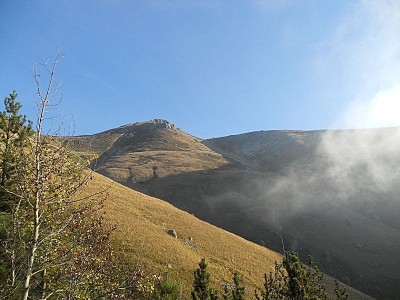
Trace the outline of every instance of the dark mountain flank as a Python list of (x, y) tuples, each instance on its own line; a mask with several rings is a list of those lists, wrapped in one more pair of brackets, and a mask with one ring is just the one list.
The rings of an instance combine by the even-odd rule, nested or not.
[(72, 148), (98, 155), (92, 166), (98, 172), (134, 189), (162, 199), (202, 219), (259, 244), (278, 251), (282, 251), (282, 236), (285, 249), (298, 251), (304, 258), (310, 253), (323, 271), (341, 280), (351, 286), (379, 299), (395, 299), (400, 292), (400, 176), (400, 132), (398, 128), (332, 131), (262, 131), (206, 140), (202, 140), (185, 133), (165, 120), (155, 120), (148, 122), (131, 124), (95, 135), (69, 138)]

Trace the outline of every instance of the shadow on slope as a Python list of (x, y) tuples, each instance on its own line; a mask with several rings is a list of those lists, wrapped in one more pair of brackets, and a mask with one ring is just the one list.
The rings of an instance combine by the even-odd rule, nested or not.
[(194, 172), (154, 179), (142, 184), (128, 184), (128, 186), (169, 202), (179, 208), (191, 213), (204, 220), (261, 245), (265, 245), (273, 250), (282, 251), (282, 244), (277, 232), (283, 236), (286, 250), (298, 251), (304, 260), (310, 253), (323, 271), (364, 292), (381, 299), (391, 299), (400, 293), (400, 256), (400, 232), (394, 228), (348, 208), (339, 201), (332, 201), (338, 197), (334, 186), (327, 190), (326, 185), (289, 186), (276, 188), (282, 181), (282, 176), (267, 172), (260, 172), (238, 168), (234, 163), (215, 170)]
[[(262, 286), (263, 273), (273, 271), (274, 261), (281, 261), (281, 256), (275, 252), (250, 242), (198, 219), (189, 213), (179, 210), (168, 203), (134, 191), (95, 173), (92, 182), (86, 188), (85, 192), (90, 194), (111, 186), (107, 191), (109, 199), (106, 203), (106, 221), (116, 226), (116, 230), (111, 237), (117, 252), (126, 263), (134, 263), (140, 259), (145, 265), (146, 271), (151, 273), (162, 273), (168, 268), (172, 268), (171, 275), (178, 279), (183, 288), (184, 295), (189, 295), (193, 278), (193, 271), (201, 257), (205, 257), (209, 263), (209, 267), (212, 274), (213, 285), (221, 291), (225, 282), (231, 280), (234, 271), (238, 272), (244, 280), (244, 285), (248, 288), (247, 294), (252, 295), (254, 288)], [(371, 298), (350, 288), (349, 292), (352, 300), (365, 299)], [(327, 276), (328, 291), (333, 294), (333, 279)], [(178, 237), (174, 238), (167, 234), (167, 230), (173, 228), (178, 232)]]

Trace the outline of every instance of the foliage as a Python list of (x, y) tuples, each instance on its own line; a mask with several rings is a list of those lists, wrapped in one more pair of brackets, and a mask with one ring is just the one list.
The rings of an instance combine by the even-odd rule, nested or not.
[(31, 122), (26, 120), (26, 116), (18, 114), (22, 105), (17, 101), (17, 94), (14, 90), (9, 96), (4, 99), (4, 110), (0, 115), (0, 205), (0, 259), (2, 262), (0, 269), (0, 294), (9, 294), (11, 290), (17, 288), (17, 269), (19, 262), (22, 258), (20, 249), (17, 249), (17, 244), (16, 240), (20, 234), (18, 219), (21, 209), (21, 200), (16, 193), (19, 187), (19, 179), (23, 174), (21, 171), (26, 162), (26, 157), (23, 150), (29, 145), (29, 139), (33, 134)]
[(225, 285), (224, 290), (223, 299), (226, 300), (244, 300), (245, 298), (245, 290), (244, 286), (242, 286), (240, 278), (238, 274), (234, 272), (233, 280), (233, 284), (229, 292), (228, 285)]
[(320, 283), (323, 277), (323, 275), (319, 270), (317, 266), (313, 262), (311, 256), (309, 256), (308, 264), (309, 268), (306, 269), (301, 262), (299, 258), (297, 253), (293, 252), (286, 252), (282, 262), (285, 269), (288, 275), (287, 281), (288, 291), (288, 295), (294, 299), (308, 299), (312, 300), (327, 299), (327, 295), (325, 291), (325, 285)]
[(327, 299), (327, 296), (325, 292), (325, 286), (320, 283), (323, 275), (313, 263), (310, 257), (309, 261), (310, 267), (306, 269), (301, 263), (297, 253), (293, 252), (286, 252), (281, 264), (275, 263), (275, 268), (274, 273), (270, 273), (269, 276), (265, 275), (264, 288), (260, 296), (256, 291), (256, 300), (283, 299), (303, 300), (313, 299), (311, 300)]
[[(256, 290), (255, 294), (256, 300), (276, 300), (280, 299), (297, 300), (323, 300), (328, 299), (327, 293), (325, 291), (325, 286), (321, 282), (323, 275), (315, 264), (310, 256), (308, 260), (308, 267), (305, 267), (301, 262), (296, 252), (286, 252), (285, 253), (282, 263), (275, 263), (275, 267), (274, 272), (264, 276), (264, 287), (260, 294)], [(338, 300), (346, 300), (348, 295), (345, 289), (339, 286), (337, 281), (335, 281), (336, 288), (335, 290)]]
[(1, 180), (0, 185), (0, 238), (1, 242), (0, 259), (3, 263), (0, 269), (0, 282), (4, 282), (0, 286), (0, 291), (2, 293), (5, 285), (15, 286), (16, 282), (16, 271), (17, 261), (19, 254), (15, 248), (15, 238), (18, 234), (18, 225), (16, 221), (19, 212), (20, 202), (16, 194), (12, 192), (17, 188), (18, 182), (17, 178), (21, 175), (19, 172), (25, 161), (25, 157), (22, 150), (27, 146), (29, 139), (33, 134), (31, 122), (27, 121), (25, 115), (20, 115), (19, 112), (21, 105), (17, 100), (17, 94), (14, 90), (9, 96), (4, 99), (4, 110), (0, 115), (0, 176)]
[(337, 298), (335, 299), (340, 300), (347, 300), (349, 298), (349, 294), (348, 294), (346, 289), (340, 286), (339, 287), (339, 283), (335, 278), (334, 282), (335, 286), (335, 293)]
[(180, 299), (180, 288), (179, 284), (171, 279), (168, 270), (166, 273), (165, 271), (163, 278), (159, 280), (156, 286), (156, 299), (159, 300), (175, 300)]
[(132, 298), (138, 283), (137, 272), (118, 266), (109, 241), (109, 236), (114, 228), (106, 228), (103, 221), (103, 206), (107, 197), (105, 191), (79, 199), (79, 190), (90, 182), (91, 175), (86, 169), (86, 162), (79, 157), (69, 152), (65, 145), (50, 136), (43, 134), (45, 115), (51, 101), (58, 89), (54, 79), (56, 66), (63, 55), (59, 54), (51, 65), (45, 60), (42, 65), (49, 78), (49, 83), (43, 93), (39, 83), (39, 74), (34, 72), (39, 99), (36, 131), (32, 131), (30, 122), (26, 123), (26, 117), (18, 114), (21, 104), (17, 102), (15, 91), (5, 101), (5, 110), (0, 116), (0, 159), (1, 173), (0, 202), (2, 208), (0, 212), (0, 225), (1, 245), (0, 258), (2, 262), (0, 270), (0, 294), (3, 299), (93, 299), (97, 298), (116, 299)]
[(193, 289), (191, 293), (192, 300), (214, 300), (218, 299), (217, 293), (214, 289), (209, 287), (210, 279), (210, 275), (207, 271), (207, 264), (204, 257), (202, 258), (198, 265), (200, 266), (194, 271), (194, 276)]
[(6, 191), (10, 190), (18, 171), (23, 163), (24, 157), (20, 155), (23, 152), (20, 150), (26, 146), (29, 137), (33, 134), (31, 122), (27, 120), (25, 115), (20, 115), (19, 112), (21, 105), (17, 100), (16, 102), (17, 94), (14, 90), (9, 96), (4, 99), (4, 110), (0, 115), (0, 127), (1, 159), (1, 171), (0, 194), (1, 198), (0, 207), (0, 211), (8, 211), (12, 210), (12, 205), (14, 196)]

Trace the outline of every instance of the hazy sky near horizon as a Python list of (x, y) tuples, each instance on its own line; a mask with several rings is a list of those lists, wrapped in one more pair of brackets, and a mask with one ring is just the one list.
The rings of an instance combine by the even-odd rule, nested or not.
[(221, 136), (259, 130), (280, 129), (314, 129), (400, 126), (400, 0), (355, 1), (261, 0), (225, 1), (213, 0), (88, 0), (84, 1), (4, 0), (0, 2), (0, 36), (2, 40), (0, 51), (0, 96), (4, 98), (13, 90), (17, 90), (24, 111), (31, 119), (35, 118), (36, 89), (32, 76), (32, 66), (43, 58), (53, 58), (58, 49), (65, 55), (58, 67), (57, 78), (62, 81), (60, 92), (62, 100), (54, 115), (65, 115), (67, 127), (73, 122), (75, 134), (92, 134), (125, 124), (157, 118), (167, 119), (189, 133), (204, 138)]

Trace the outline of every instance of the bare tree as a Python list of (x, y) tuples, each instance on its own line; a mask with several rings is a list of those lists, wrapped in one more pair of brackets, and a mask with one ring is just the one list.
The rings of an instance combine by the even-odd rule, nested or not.
[(27, 262), (25, 270), (23, 273), (23, 288), (21, 298), (23, 300), (28, 299), (29, 291), (31, 287), (32, 276), (40, 272), (45, 273), (45, 269), (35, 270), (35, 263), (38, 249), (43, 241), (41, 230), (44, 221), (44, 206), (53, 200), (51, 196), (48, 200), (44, 189), (48, 188), (44, 186), (46, 180), (52, 173), (45, 169), (42, 161), (45, 149), (45, 141), (42, 137), (44, 115), (49, 102), (57, 91), (58, 87), (53, 92), (54, 76), (56, 67), (62, 56), (59, 52), (51, 68), (49, 68), (47, 62), (42, 63), (45, 68), (49, 73), (50, 79), (44, 95), (42, 92), (39, 82), (39, 75), (35, 69), (34, 77), (37, 84), (37, 93), (40, 99), (39, 108), (37, 119), (35, 136), (33, 144), (33, 157), (34, 157), (32, 173), (33, 185), (31, 190), (24, 195), (31, 209), (33, 220), (33, 230), (28, 245)]
[(27, 139), (23, 147), (19, 147), (17, 156), (19, 163), (12, 168), (14, 175), (11, 186), (3, 183), (1, 201), (11, 199), (12, 214), (4, 210), (5, 219), (12, 220), (3, 223), (6, 228), (11, 229), (12, 234), (5, 235), (3, 245), (10, 263), (8, 279), (4, 285), (0, 284), (0, 290), (7, 298), (34, 299), (47, 299), (61, 297), (69, 299), (84, 298), (92, 299), (107, 294), (107, 298), (117, 298), (124, 293), (129, 293), (129, 287), (135, 283), (127, 281), (113, 259), (111, 246), (108, 239), (112, 228), (105, 228), (103, 221), (103, 205), (106, 195), (101, 192), (97, 195), (90, 195), (80, 200), (77, 194), (80, 189), (88, 184), (92, 175), (87, 169), (84, 160), (69, 151), (63, 141), (43, 132), (45, 119), (60, 86), (55, 79), (55, 73), (58, 65), (63, 56), (59, 52), (53, 61), (43, 60), (41, 66), (48, 78), (48, 82), (45, 89), (41, 88), (39, 72), (35, 68), (34, 75), (39, 99), (36, 127), (32, 137)]

